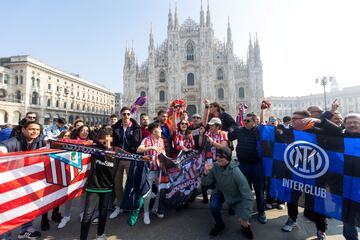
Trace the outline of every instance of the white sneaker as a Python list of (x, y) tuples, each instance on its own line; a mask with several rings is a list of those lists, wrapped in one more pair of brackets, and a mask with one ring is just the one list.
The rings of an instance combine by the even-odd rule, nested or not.
[(144, 224), (149, 225), (151, 223), (149, 215), (149, 213), (144, 213), (144, 220), (143, 218)]
[(82, 222), (84, 214), (84, 212), (81, 212), (79, 216), (80, 218), (80, 222)]
[(116, 218), (120, 213), (124, 213), (123, 212), (122, 208), (121, 210), (120, 207), (115, 207), (115, 210), (110, 214), (109, 218), (112, 219)]
[(66, 225), (70, 220), (70, 216), (66, 217), (68, 216), (64, 216), (58, 226), (59, 229), (61, 229), (65, 227)]
[(159, 214), (156, 209), (152, 209), (152, 213), (156, 215), (157, 217), (162, 219), (163, 217), (164, 219), (164, 214)]
[(104, 235), (106, 234), (103, 234), (99, 236), (97, 234), (96, 240), (107, 240), (106, 236)]

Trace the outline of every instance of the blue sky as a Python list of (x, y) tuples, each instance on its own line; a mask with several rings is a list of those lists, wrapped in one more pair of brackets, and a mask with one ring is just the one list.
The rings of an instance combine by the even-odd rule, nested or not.
[[(40, 0), (10, 0), (1, 2), (2, 33), (0, 39), (0, 56), (27, 54), (65, 71), (79, 74), (84, 78), (98, 83), (115, 91), (122, 91), (122, 71), (126, 44), (133, 46), (140, 64), (146, 58), (150, 25), (152, 21), (154, 35), (156, 44), (160, 44), (166, 38), (167, 16), (169, 5), (169, 0), (54, 0), (50, 1)], [(325, 75), (335, 75), (341, 87), (360, 84), (358, 71), (360, 48), (359, 44), (360, 40), (359, 27), (360, 17), (357, 11), (360, 6), (357, 0), (348, 0), (342, 1), (327, 0), (210, 0), (211, 14), (216, 36), (222, 40), (226, 37), (227, 18), (230, 17), (235, 53), (245, 60), (250, 33), (258, 33), (264, 70), (264, 79), (265, 95), (300, 95), (321, 92), (321, 87), (315, 84), (315, 78)], [(200, 6), (200, 0), (178, 0), (177, 5), (181, 23), (189, 16), (198, 22)], [(171, 0), (170, 4), (174, 13), (175, 1)]]

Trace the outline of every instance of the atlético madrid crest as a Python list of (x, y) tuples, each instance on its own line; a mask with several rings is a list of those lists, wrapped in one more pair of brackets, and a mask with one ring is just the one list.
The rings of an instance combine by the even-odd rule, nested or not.
[(65, 187), (70, 185), (77, 176), (78, 176), (82, 169), (82, 157), (81, 153), (75, 152), (63, 152), (61, 153), (56, 153), (50, 154), (44, 157), (44, 164), (46, 180), (47, 182), (52, 184), (64, 186)]

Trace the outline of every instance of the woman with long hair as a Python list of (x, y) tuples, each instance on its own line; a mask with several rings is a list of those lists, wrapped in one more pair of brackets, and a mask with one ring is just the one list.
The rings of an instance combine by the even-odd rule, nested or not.
[(189, 151), (194, 149), (195, 145), (193, 137), (190, 129), (189, 128), (190, 123), (186, 120), (181, 120), (178, 124), (173, 136), (173, 142), (174, 150), (173, 157), (176, 157), (179, 153), (181, 151)]

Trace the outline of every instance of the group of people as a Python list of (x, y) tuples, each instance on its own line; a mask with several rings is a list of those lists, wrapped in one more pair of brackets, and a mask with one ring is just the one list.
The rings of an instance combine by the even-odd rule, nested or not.
[[(209, 207), (215, 224), (210, 232), (210, 236), (216, 236), (225, 229), (225, 224), (221, 216), (221, 209), (224, 202), (228, 205), (230, 215), (236, 215), (244, 235), (249, 239), (254, 238), (250, 222), (253, 210), (254, 199), (252, 189), (256, 192), (257, 220), (264, 225), (267, 221), (265, 210), (274, 207), (283, 209), (285, 203), (268, 195), (270, 179), (265, 179), (258, 143), (259, 138), (258, 127), (261, 123), (275, 126), (280, 135), (292, 129), (338, 136), (360, 137), (360, 114), (351, 113), (343, 119), (338, 109), (340, 105), (335, 100), (330, 111), (323, 111), (319, 106), (312, 106), (305, 110), (294, 112), (292, 116), (286, 116), (281, 120), (274, 116), (264, 119), (264, 108), (258, 117), (253, 113), (247, 113), (242, 126), (236, 123), (233, 117), (224, 111), (219, 103), (204, 100), (205, 110), (203, 114), (194, 114), (190, 117), (186, 110), (180, 111), (174, 107), (170, 111), (160, 110), (152, 123), (148, 114), (141, 114), (139, 124), (131, 115), (131, 108), (123, 107), (120, 112), (120, 120), (117, 115), (110, 115), (110, 124), (97, 129), (90, 128), (80, 119), (76, 120), (71, 129), (67, 127), (65, 119), (59, 118), (54, 125), (42, 130), (35, 113), (30, 112), (12, 131), (10, 138), (0, 143), (0, 152), (27, 151), (46, 147), (47, 139), (68, 138), (81, 141), (93, 140), (97, 148), (117, 150), (121, 149), (134, 154), (140, 154), (148, 157), (149, 172), (146, 177), (147, 182), (156, 189), (159, 184), (159, 177), (161, 165), (161, 154), (175, 158), (181, 151), (204, 150), (205, 163), (201, 189), (202, 199), (205, 204), (209, 203), (208, 194), (211, 189), (211, 194)], [(130, 162), (108, 156), (93, 156), (91, 159), (92, 168), (86, 184), (86, 194), (81, 197), (81, 232), (80, 239), (87, 239), (91, 222), (98, 222), (97, 239), (106, 239), (104, 234), (109, 205), (113, 209), (108, 218), (114, 219), (124, 212), (121, 204), (127, 197), (124, 193), (124, 176), (129, 177)], [(144, 195), (143, 220), (146, 225), (151, 223), (151, 213), (159, 218), (164, 218), (166, 210), (158, 191), (150, 191)], [(305, 213), (315, 221), (317, 230), (317, 240), (326, 239), (327, 216), (305, 209)], [(63, 217), (58, 208), (53, 209), (51, 219), (59, 223), (58, 228), (64, 228), (71, 219), (71, 200), (64, 204)], [(298, 206), (287, 202), (288, 218), (282, 230), (289, 233), (297, 224)], [(42, 234), (32, 227), (32, 221), (21, 226), (18, 239), (36, 239)], [(344, 235), (347, 240), (358, 239), (357, 228), (344, 222)], [(44, 232), (50, 228), (47, 212), (42, 216), (41, 228)], [(11, 231), (0, 237), (2, 239), (11, 239)], [(151, 198), (156, 199), (150, 212)], [(231, 153), (236, 149), (236, 159)], [(237, 143), (234, 150), (235, 139)]]

